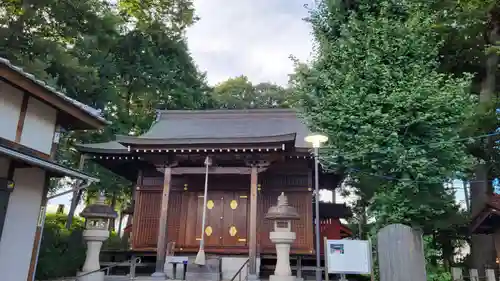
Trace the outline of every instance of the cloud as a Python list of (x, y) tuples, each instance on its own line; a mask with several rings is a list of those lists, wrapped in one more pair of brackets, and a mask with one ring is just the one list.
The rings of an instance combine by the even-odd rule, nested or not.
[(293, 72), (293, 63), (288, 56), (292, 55), (302, 60), (307, 60), (312, 50), (312, 40), (310, 26), (302, 20), (307, 14), (307, 10), (302, 6), (311, 2), (312, 0), (194, 0), (196, 13), (201, 19), (187, 31), (189, 49), (201, 71), (207, 72), (208, 80), (212, 85), (238, 75), (247, 75), (252, 82), (273, 82), (283, 85), (287, 83), (289, 74)]

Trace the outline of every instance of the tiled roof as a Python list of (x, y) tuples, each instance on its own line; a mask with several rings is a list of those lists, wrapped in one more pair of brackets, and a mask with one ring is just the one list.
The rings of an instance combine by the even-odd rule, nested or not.
[(311, 146), (304, 141), (309, 132), (308, 128), (298, 117), (296, 111), (288, 109), (255, 109), (251, 110), (170, 110), (160, 111), (160, 116), (158, 121), (153, 125), (149, 131), (136, 139), (246, 139), (273, 137), (295, 134), (295, 147), (308, 148)]
[(170, 110), (160, 111), (158, 120), (152, 125), (149, 131), (139, 137), (129, 136), (117, 136), (117, 142), (113, 142), (98, 144), (84, 144), (79, 146), (81, 151), (98, 152), (124, 151), (126, 147), (120, 144), (166, 144), (217, 144), (230, 142), (237, 143), (272, 142), (290, 140), (295, 142), (295, 148), (311, 148), (310, 144), (306, 143), (304, 139), (309, 133), (307, 126), (302, 121), (295, 110), (287, 109), (254, 109), (250, 110)]
[(10, 61), (4, 58), (0, 57), (0, 64), (1, 64), (20, 74), (35, 83), (42, 87), (46, 90), (62, 99), (85, 112), (89, 115), (103, 123), (109, 124), (110, 122), (104, 119), (101, 115), (101, 111), (93, 108), (78, 101), (67, 96), (63, 93), (50, 86), (43, 81), (38, 79), (32, 74), (26, 72), (21, 68), (12, 64)]

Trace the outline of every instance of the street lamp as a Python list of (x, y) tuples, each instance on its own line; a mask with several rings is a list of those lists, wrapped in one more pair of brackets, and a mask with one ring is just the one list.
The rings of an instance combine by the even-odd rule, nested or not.
[(321, 281), (322, 279), (321, 265), (320, 248), (320, 233), (319, 210), (319, 158), (319, 146), (329, 140), (327, 136), (319, 134), (313, 134), (305, 137), (305, 141), (313, 145), (314, 153), (314, 159), (315, 181), (315, 232), (316, 254), (316, 281)]

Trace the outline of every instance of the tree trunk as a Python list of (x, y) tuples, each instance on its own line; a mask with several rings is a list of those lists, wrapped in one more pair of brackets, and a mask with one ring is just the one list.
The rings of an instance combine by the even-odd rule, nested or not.
[(442, 250), (442, 256), (443, 264), (446, 270), (450, 271), (453, 263), (454, 253), (454, 248), (452, 242), (454, 239), (454, 237), (450, 237), (450, 233), (447, 231), (443, 232), (438, 233), (437, 237), (437, 241), (436, 241), (438, 245)]
[[(361, 217), (362, 219), (362, 229), (365, 230), (367, 226), (367, 202), (363, 202)], [(364, 230), (362, 234), (360, 234), (361, 239), (367, 239), (368, 237), (368, 233), (365, 233)]]
[(122, 225), (123, 221), (123, 217), (124, 215), (122, 210), (119, 215), (118, 229), (117, 232), (118, 237), (121, 237)]
[[(480, 271), (478, 272), (484, 272), (485, 267), (496, 268), (496, 256), (493, 237), (492, 235), (472, 235), (471, 240), (471, 247), (472, 265)], [(473, 215), (483, 208), (489, 194), (491, 194), (491, 186), (489, 181), (490, 177), (489, 161), (491, 157), (487, 156), (488, 159), (484, 159), (487, 164), (480, 164), (476, 166), (475, 177), (475, 181), (470, 184), (471, 210)], [(485, 67), (485, 76), (482, 82), (480, 97), (480, 104), (490, 103), (493, 99), (495, 93), (497, 69), (499, 61), (499, 55), (495, 52), (491, 52), (487, 55)], [(491, 11), (491, 28), (488, 35), (488, 43), (492, 45), (498, 44), (500, 37), (499, 30), (500, 24), (499, 19), (492, 15), (496, 13), (493, 11), (499, 7), (493, 7)], [(487, 145), (491, 145), (492, 141), (489, 137)]]
[[(113, 192), (111, 200), (111, 207), (114, 211), (115, 210), (117, 201), (116, 197), (116, 193), (114, 192)], [(115, 218), (111, 218), (110, 221), (108, 228), (109, 226), (109, 231), (115, 231), (115, 223), (116, 219)]]
[[(73, 218), (77, 207), (81, 199), (83, 194), (83, 190), (79, 190), (75, 192), (73, 192), (73, 198), (71, 202), (70, 209), (69, 208), (66, 224), (66, 228), (69, 230), (71, 227)], [(76, 187), (80, 184), (78, 180), (77, 183), (75, 186)]]
[[(130, 232), (132, 231), (127, 231), (126, 233), (125, 231), (122, 237), (122, 241), (127, 244), (130, 244), (130, 240), (129, 242), (130, 236)], [(133, 223), (133, 219), (132, 214), (128, 214), (130, 215), (127, 215), (126, 226), (127, 227)]]
[[(73, 196), (68, 214), (67, 220), (66, 223), (66, 228), (69, 230), (72, 224), (72, 220), (77, 207), (81, 199), (83, 192), (82, 188), (80, 190), (73, 192)], [(85, 165), (86, 157), (83, 153), (80, 157), (79, 163), (78, 170), (83, 171)], [(82, 182), (80, 181), (76, 181), (75, 185), (72, 187), (75, 188), (79, 187)]]

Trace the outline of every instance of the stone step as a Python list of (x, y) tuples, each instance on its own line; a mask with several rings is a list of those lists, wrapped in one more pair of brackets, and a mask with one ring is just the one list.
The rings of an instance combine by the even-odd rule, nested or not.
[[(182, 281), (184, 280), (179, 280), (169, 279), (161, 280), (157, 278), (153, 277), (144, 276), (134, 277), (136, 278), (132, 279), (131, 280), (129, 276), (117, 275), (106, 275), (104, 281)], [(259, 279), (259, 281), (268, 281), (270, 280), (266, 278), (264, 279)], [(77, 279), (71, 279), (73, 280), (67, 280), (69, 281), (73, 281)], [(223, 281), (231, 281), (229, 280), (220, 280)], [(315, 279), (311, 279), (309, 280), (313, 280)]]

